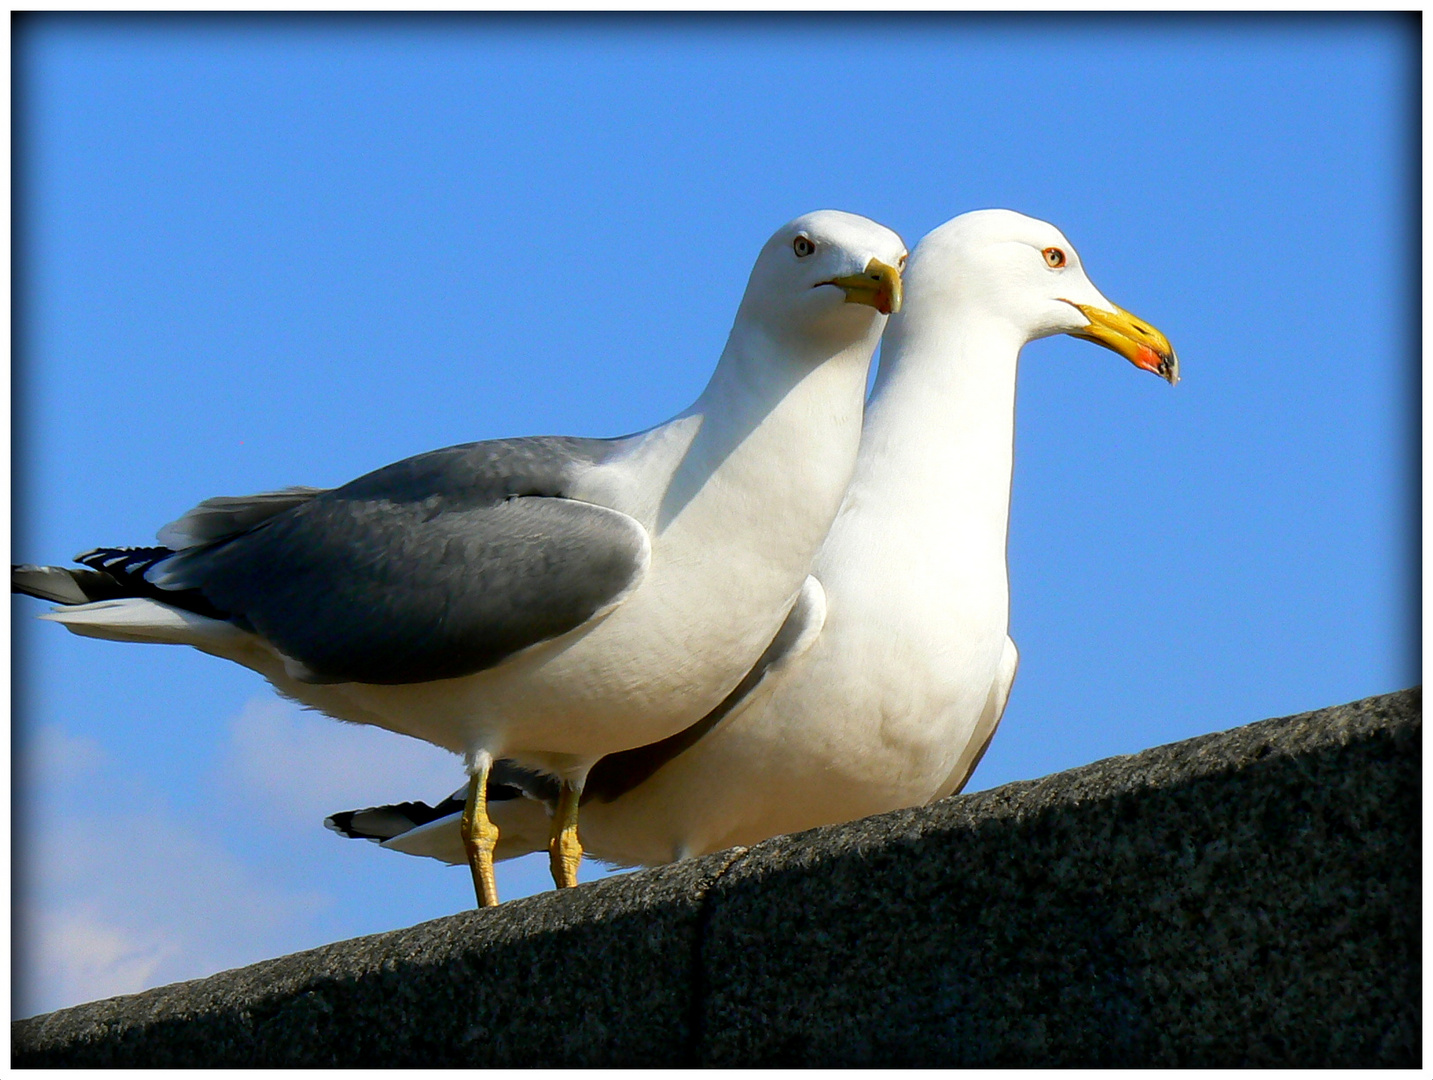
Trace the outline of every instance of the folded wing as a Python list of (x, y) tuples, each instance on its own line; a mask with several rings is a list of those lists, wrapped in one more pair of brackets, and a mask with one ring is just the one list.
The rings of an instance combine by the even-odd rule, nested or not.
[[(69, 590), (44, 568), (28, 568), (16, 585), (64, 603), (129, 596), (159, 601), (258, 634), (291, 660), (299, 676), (313, 682), (413, 683), (463, 676), (491, 667), (524, 648), (564, 634), (611, 609), (640, 581), (650, 558), (650, 540), (642, 524), (618, 510), (566, 497), (574, 479), (611, 452), (611, 440), (534, 438), (467, 444), (409, 458), (333, 490), (299, 489), (256, 496), (209, 500), (161, 532), (174, 549), (103, 549), (85, 555), (85, 579)], [(63, 616), (68, 625), (84, 615), (73, 607)]]

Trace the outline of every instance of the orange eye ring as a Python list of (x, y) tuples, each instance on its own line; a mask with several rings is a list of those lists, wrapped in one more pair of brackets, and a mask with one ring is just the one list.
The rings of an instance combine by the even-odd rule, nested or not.
[(807, 257), (813, 253), (815, 249), (814, 243), (806, 235), (798, 235), (793, 242), (793, 248), (794, 252), (798, 258), (803, 258)]
[(1065, 253), (1060, 249), (1055, 247), (1051, 247), (1043, 250), (1042, 254), (1048, 266), (1052, 268), (1060, 268), (1064, 266), (1067, 261)]

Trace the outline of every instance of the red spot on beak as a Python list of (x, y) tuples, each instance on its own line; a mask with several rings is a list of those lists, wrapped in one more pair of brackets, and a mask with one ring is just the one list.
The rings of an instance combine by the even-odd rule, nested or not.
[(1162, 360), (1156, 351), (1145, 345), (1140, 345), (1131, 361), (1135, 366), (1158, 375), (1163, 375)]

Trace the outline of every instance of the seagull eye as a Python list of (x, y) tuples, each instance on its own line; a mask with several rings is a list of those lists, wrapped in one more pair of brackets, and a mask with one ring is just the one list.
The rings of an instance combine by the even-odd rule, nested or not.
[(1066, 255), (1060, 248), (1051, 247), (1043, 250), (1042, 254), (1048, 266), (1052, 268), (1058, 268), (1063, 267), (1066, 263)]
[(798, 235), (793, 242), (793, 250), (798, 258), (804, 258), (812, 254), (815, 249), (814, 243), (807, 237), (803, 235)]

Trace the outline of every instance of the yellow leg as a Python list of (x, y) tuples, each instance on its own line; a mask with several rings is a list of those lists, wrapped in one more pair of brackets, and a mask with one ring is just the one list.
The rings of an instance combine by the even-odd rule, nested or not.
[(577, 824), (581, 787), (563, 781), (553, 820), (550, 842), (550, 862), (553, 879), (558, 888), (574, 887), (578, 882), (578, 870), (583, 854), (578, 835)]
[(489, 907), (498, 904), (498, 899), (493, 864), (493, 856), (499, 832), (487, 815), (487, 782), (492, 760), (484, 754), (471, 776), (461, 826), (461, 833), (468, 857), (479, 907)]

